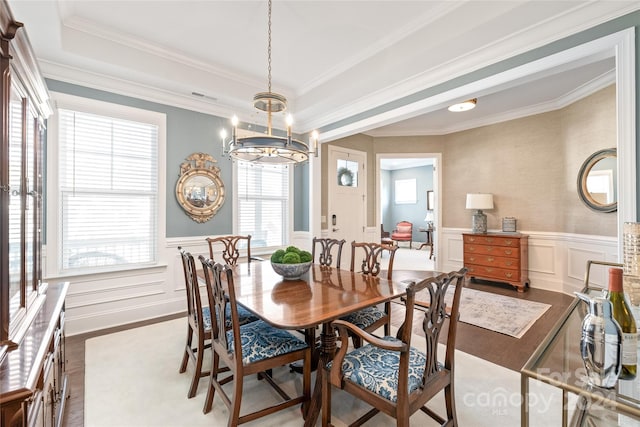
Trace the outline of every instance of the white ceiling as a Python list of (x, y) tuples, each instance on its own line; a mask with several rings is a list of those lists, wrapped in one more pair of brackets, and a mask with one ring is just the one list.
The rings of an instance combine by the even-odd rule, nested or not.
[[(294, 130), (300, 133), (331, 124), (420, 91), (639, 9), (638, 1), (434, 1), (350, 1), (274, 0), (272, 32), (272, 89), (289, 98), (289, 109), (295, 117)], [(45, 77), (223, 116), (237, 113), (241, 120), (263, 124), (266, 118), (256, 113), (251, 104), (254, 93), (267, 91), (267, 1), (174, 0), (8, 0), (16, 19), (24, 23)], [(412, 135), (441, 134), (559, 107), (614, 82), (614, 58), (598, 56), (568, 66), (470, 94), (478, 97), (478, 107), (470, 112), (453, 114), (445, 111), (446, 103), (459, 99), (443, 99), (427, 111), (399, 114), (382, 128), (374, 123), (359, 131), (374, 135)]]

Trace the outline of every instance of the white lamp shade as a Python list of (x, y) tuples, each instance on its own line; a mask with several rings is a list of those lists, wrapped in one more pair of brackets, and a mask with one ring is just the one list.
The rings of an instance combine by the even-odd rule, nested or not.
[(433, 212), (429, 211), (429, 213), (428, 211), (424, 220), (426, 222), (432, 222), (434, 220), (434, 216)]
[(466, 209), (483, 210), (490, 209), (494, 209), (493, 199), (493, 195), (486, 193), (469, 193), (466, 197)]

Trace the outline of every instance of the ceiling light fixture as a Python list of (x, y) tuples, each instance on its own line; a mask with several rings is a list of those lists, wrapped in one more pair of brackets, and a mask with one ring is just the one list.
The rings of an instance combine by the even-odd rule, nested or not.
[(287, 137), (272, 136), (272, 113), (284, 112), (287, 107), (287, 101), (284, 96), (271, 91), (271, 22), (272, 0), (268, 0), (268, 91), (259, 93), (254, 96), (253, 102), (254, 108), (267, 112), (267, 130), (266, 135), (243, 137), (238, 137), (237, 133), (238, 119), (236, 115), (232, 119), (232, 132), (231, 139), (226, 143), (226, 129), (221, 131), (223, 153), (241, 161), (271, 163), (295, 163), (307, 161), (310, 154), (318, 155), (317, 149), (318, 135), (316, 131), (312, 132), (311, 141), (313, 145), (313, 151), (308, 150), (310, 145), (292, 138), (292, 131), (293, 117), (289, 114), (286, 118)]
[(452, 112), (458, 112), (467, 111), (472, 109), (476, 106), (477, 102), (477, 98), (473, 98), (460, 103), (455, 104), (448, 107), (448, 110)]

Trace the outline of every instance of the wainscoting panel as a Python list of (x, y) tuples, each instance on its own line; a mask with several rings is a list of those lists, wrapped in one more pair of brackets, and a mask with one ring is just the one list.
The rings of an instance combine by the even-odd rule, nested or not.
[[(119, 272), (67, 277), (45, 278), (49, 281), (69, 281), (71, 286), (67, 300), (67, 332), (69, 336), (186, 311), (184, 280), (181, 259), (177, 249), (180, 245), (196, 256), (202, 254), (208, 257), (208, 246), (202, 237), (167, 239), (165, 247), (160, 250), (160, 264), (153, 267)], [(547, 233), (523, 232), (529, 235), (529, 258), (531, 287), (569, 293), (582, 288), (587, 259), (599, 259), (617, 262), (618, 244), (616, 239), (606, 237)], [(436, 271), (456, 271), (463, 266), (462, 233), (469, 230), (444, 228), (436, 236)], [(294, 232), (291, 237), (292, 244), (310, 250), (312, 237), (309, 232)], [(379, 228), (367, 227), (364, 232), (368, 241), (379, 241)], [(592, 271), (593, 283), (604, 283), (606, 269)], [(271, 252), (255, 250), (252, 255), (268, 258)], [(342, 256), (349, 260), (349, 249)], [(326, 230), (322, 230), (323, 237)]]
[[(570, 294), (583, 288), (587, 260), (601, 260), (617, 262), (618, 256), (618, 246), (617, 239), (611, 237), (556, 233), (546, 233), (521, 231), (529, 236), (529, 278), (531, 287)], [(436, 269), (443, 271), (457, 270), (463, 266), (463, 256), (462, 233), (470, 231), (466, 229), (442, 228), (440, 235), (440, 239), (436, 248), (437, 255), (436, 262)], [(602, 283), (603, 275), (606, 270), (597, 268), (591, 273), (596, 283)]]
[[(70, 281), (69, 294), (67, 298), (66, 327), (69, 336), (187, 311), (183, 269), (178, 247), (182, 247), (190, 252), (197, 259), (199, 255), (209, 256), (209, 249), (204, 237), (196, 237), (167, 239), (165, 247), (160, 249), (159, 258), (159, 266), (109, 273), (50, 278), (45, 280), (54, 281)], [(304, 248), (311, 248), (311, 238), (309, 232), (295, 232), (292, 236), (292, 244)], [(257, 249), (252, 252), (252, 256), (270, 257), (270, 252)], [(203, 296), (205, 291), (201, 286)]]

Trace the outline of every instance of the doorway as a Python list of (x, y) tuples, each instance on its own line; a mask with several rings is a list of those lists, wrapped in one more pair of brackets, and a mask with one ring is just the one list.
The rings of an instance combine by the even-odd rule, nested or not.
[[(392, 231), (398, 221), (410, 221), (413, 225), (413, 241), (411, 245), (412, 249), (419, 249), (427, 237), (426, 229), (431, 228), (431, 236), (434, 247), (433, 249), (434, 259), (438, 261), (438, 232), (440, 228), (441, 184), (441, 153), (387, 153), (376, 155), (376, 181), (377, 185), (376, 204), (376, 212), (377, 224), (381, 224), (385, 231)], [(401, 243), (401, 246), (409, 246)]]

